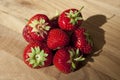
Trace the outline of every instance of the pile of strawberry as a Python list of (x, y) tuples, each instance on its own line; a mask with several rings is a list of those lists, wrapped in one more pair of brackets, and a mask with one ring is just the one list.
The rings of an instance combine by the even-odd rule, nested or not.
[(83, 20), (81, 12), (82, 7), (80, 10), (74, 9), (69, 9), (64, 11), (57, 17), (50, 20), (49, 19), (46, 15), (42, 14), (37, 14), (35, 15), (31, 18), (30, 19), (26, 25), (23, 30), (23, 36), (25, 40), (29, 43), (24, 50), (23, 57), (24, 61), (29, 67), (34, 68), (40, 68), (48, 66), (52, 64), (54, 64), (56, 67), (57, 68), (64, 73), (69, 73), (77, 69), (77, 64), (85, 60), (84, 54), (85, 55), (92, 53), (93, 43), (90, 36), (83, 27), (82, 29), (81, 26)]

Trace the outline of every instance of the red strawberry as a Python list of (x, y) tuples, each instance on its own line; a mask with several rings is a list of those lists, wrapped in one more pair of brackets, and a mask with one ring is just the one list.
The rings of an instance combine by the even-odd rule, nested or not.
[(33, 16), (28, 22), (28, 23), (23, 30), (23, 36), (27, 42), (31, 43), (36, 42), (40, 42), (46, 39), (48, 32), (49, 31), (51, 27), (50, 22), (47, 16), (43, 14), (37, 14)]
[(53, 63), (56, 67), (57, 68), (62, 72), (65, 73), (69, 73), (75, 70), (76, 68), (76, 64), (79, 62), (84, 60), (85, 58), (84, 59), (80, 53), (79, 54), (79, 49), (76, 49), (76, 50), (72, 48), (61, 48), (63, 49), (59, 49), (56, 53), (53, 60)]
[(51, 29), (51, 31), (49, 33), (47, 41), (47, 44), (50, 49), (56, 49), (61, 48), (67, 45), (68, 45), (69, 41), (69, 37), (68, 36), (65, 32), (60, 29)]
[(79, 27), (81, 24), (83, 20), (82, 17), (81, 12), (80, 12), (83, 7), (79, 10), (75, 9), (69, 9), (62, 12), (64, 13), (60, 14), (58, 21), (59, 27), (64, 30), (73, 30)]
[(72, 35), (72, 40), (73, 44), (75, 47), (80, 49), (82, 53), (83, 52), (84, 54), (88, 54), (91, 53), (93, 45), (93, 44), (92, 40), (90, 36), (86, 31), (84, 28), (79, 28), (75, 30)]
[(45, 45), (41, 45), (37, 43), (31, 43), (29, 44), (28, 44), (24, 50), (23, 58), (25, 63), (30, 67), (33, 68), (39, 68), (49, 66), (52, 62), (52, 54), (50, 49)]

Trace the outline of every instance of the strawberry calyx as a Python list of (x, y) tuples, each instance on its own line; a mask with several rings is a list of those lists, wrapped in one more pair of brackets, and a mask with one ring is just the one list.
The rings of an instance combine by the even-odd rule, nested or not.
[(71, 69), (73, 72), (76, 68), (76, 62), (84, 61), (85, 59), (81, 53), (80, 55), (80, 52), (78, 48), (77, 47), (76, 52), (73, 48), (69, 50), (70, 56), (71, 68)]
[(84, 34), (86, 37), (86, 39), (91, 46), (93, 46), (93, 41), (90, 35), (91, 34), (89, 34), (86, 32), (84, 32)]
[(44, 34), (46, 34), (48, 33), (46, 32), (50, 30), (50, 26), (48, 26), (48, 22), (47, 24), (44, 19), (39, 19), (41, 20), (34, 20), (29, 24), (32, 28), (32, 32), (34, 32), (38, 34), (39, 35), (44, 38)]
[(66, 14), (69, 19), (70, 17), (70, 23), (74, 25), (78, 23), (78, 20), (83, 20), (82, 16), (80, 15), (81, 11), (83, 8), (83, 6), (81, 9), (77, 11), (78, 10), (72, 11), (74, 10), (70, 10), (68, 13), (64, 13)]
[(26, 60), (30, 62), (28, 63), (31, 64), (33, 68), (40, 66), (41, 67), (45, 65), (45, 63), (44, 62), (48, 59), (46, 57), (49, 55), (45, 53), (44, 50), (43, 50), (38, 47), (33, 47), (35, 48), (31, 48), (31, 53), (28, 53), (29, 58)]

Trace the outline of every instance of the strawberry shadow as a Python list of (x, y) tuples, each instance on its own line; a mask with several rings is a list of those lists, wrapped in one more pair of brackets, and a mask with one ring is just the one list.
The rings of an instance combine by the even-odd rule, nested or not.
[(88, 55), (84, 55), (86, 58), (86, 60), (82, 62), (79, 63), (77, 67), (77, 70), (81, 68), (87, 64), (87, 62), (94, 62), (94, 59), (91, 57), (94, 57), (99, 56), (102, 51), (102, 49), (106, 42), (105, 40), (105, 36), (103, 35), (105, 35), (105, 31), (101, 28), (103, 24), (105, 24), (107, 21), (107, 19), (105, 15), (97, 14), (98, 15), (94, 15), (90, 17), (83, 21), (82, 27), (83, 27), (87, 30), (88, 34), (89, 32), (90, 34), (93, 39), (94, 44), (93, 51), (92, 53)]

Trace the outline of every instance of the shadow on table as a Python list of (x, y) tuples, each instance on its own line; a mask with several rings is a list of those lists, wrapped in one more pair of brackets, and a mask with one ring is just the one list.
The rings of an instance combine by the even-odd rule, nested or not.
[(105, 36), (105, 31), (100, 27), (107, 22), (106, 16), (98, 14), (99, 15), (94, 15), (88, 18), (84, 21), (83, 22), (82, 27), (83, 27), (89, 32), (87, 33), (91, 33), (90, 34), (93, 39), (94, 43), (93, 51), (92, 54), (85, 56), (86, 57), (87, 57), (85, 61), (81, 62), (79, 66), (78, 64), (78, 69), (79, 69), (85, 65), (86, 65), (86, 63), (90, 61), (90, 62), (94, 62), (93, 58), (91, 57), (95, 56), (99, 56), (100, 52), (101, 52), (103, 47), (105, 43), (105, 38), (104, 34)]

